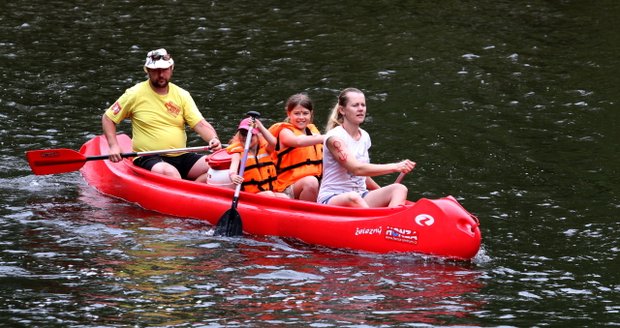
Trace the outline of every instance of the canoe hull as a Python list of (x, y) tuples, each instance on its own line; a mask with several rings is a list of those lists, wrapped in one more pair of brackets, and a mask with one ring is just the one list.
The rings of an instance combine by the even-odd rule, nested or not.
[[(270, 235), (297, 239), (309, 244), (323, 245), (329, 247), (381, 253), (419, 253), (454, 259), (467, 260), (475, 256), (480, 247), (481, 238), (478, 220), (466, 210), (451, 196), (432, 200), (424, 198), (397, 208), (358, 209), (323, 205), (310, 202), (282, 199), (241, 192), (237, 210), (242, 217), (244, 233), (256, 235)], [(88, 161), (82, 168), (81, 172), (86, 181), (100, 192), (138, 205), (146, 209), (170, 215), (203, 220), (215, 225), (221, 216), (232, 207), (233, 190), (191, 181), (171, 179), (134, 166), (129, 159), (116, 164), (107, 160)], [(98, 136), (85, 143), (79, 152), (87, 156), (109, 153), (105, 137)], [(123, 151), (131, 152), (131, 139), (125, 135), (118, 135)]]

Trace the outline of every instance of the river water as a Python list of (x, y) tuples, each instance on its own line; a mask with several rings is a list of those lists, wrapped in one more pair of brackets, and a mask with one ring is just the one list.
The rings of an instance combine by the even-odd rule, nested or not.
[[(620, 3), (612, 0), (378, 1), (155, 1), (93, 1), (15, 0), (0, 3), (0, 179), (0, 326), (12, 327), (259, 327), (263, 326), (380, 327), (478, 326), (483, 327), (620, 326), (620, 190), (618, 64)], [(100, 194), (84, 183), (78, 172), (45, 176), (32, 176), (23, 154), (27, 149), (76, 148), (100, 132), (100, 115), (125, 89), (145, 78), (141, 68), (147, 50), (165, 46), (176, 59), (174, 82), (190, 91), (202, 112), (224, 139), (231, 136), (244, 111), (259, 110), (266, 125), (284, 118), (283, 101), (294, 92), (307, 91), (315, 101), (317, 123), (322, 126), (339, 90), (352, 85), (366, 91), (369, 115), (364, 127), (373, 136), (372, 160), (378, 163), (410, 158), (419, 164), (405, 180), (411, 199), (452, 195), (480, 219), (484, 245), (471, 263), (448, 262), (430, 257), (363, 254), (317, 247), (271, 237), (247, 237), (233, 240), (211, 237), (206, 223), (156, 214)], [(377, 180), (383, 184), (395, 178), (388, 175)], [(192, 133), (190, 145), (202, 144)], [(118, 128), (130, 133), (129, 123)]]

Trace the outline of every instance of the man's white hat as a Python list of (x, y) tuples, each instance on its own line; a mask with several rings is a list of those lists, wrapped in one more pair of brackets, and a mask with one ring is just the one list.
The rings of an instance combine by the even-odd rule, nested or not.
[(166, 69), (174, 65), (174, 62), (170, 54), (163, 48), (158, 49), (150, 51), (147, 55), (144, 66), (146, 71), (147, 68), (152, 69)]

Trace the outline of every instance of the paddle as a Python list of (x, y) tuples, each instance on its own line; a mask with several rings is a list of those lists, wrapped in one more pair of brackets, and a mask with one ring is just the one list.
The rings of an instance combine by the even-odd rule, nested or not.
[[(108, 159), (109, 155), (86, 156), (74, 150), (63, 148), (58, 149), (51, 149), (26, 151), (26, 157), (33, 173), (37, 175), (55, 174), (75, 171), (80, 169), (87, 161)], [(152, 151), (121, 153), (122, 158), (142, 156), (163, 154), (184, 152), (209, 151), (211, 147), (205, 146), (200, 147), (195, 147), (172, 149)]]
[[(242, 235), (243, 231), (242, 226), (242, 221), (240, 215), (237, 210), (237, 205), (242, 184), (235, 185), (236, 186), (232, 203), (231, 208), (222, 215), (215, 228), (214, 235), (221, 236), (235, 236)], [(245, 142), (243, 155), (240, 162), (239, 175), (243, 177), (252, 137), (252, 127), (248, 131)], [(251, 117), (252, 123), (258, 116), (259, 118), (261, 114), (255, 111), (251, 111), (246, 114)]]
[(396, 179), (394, 183), (396, 184), (401, 183), (404, 178), (406, 174), (406, 173), (401, 172)]
[[(394, 183), (401, 183), (404, 178), (405, 177), (407, 173), (401, 172), (396, 179)], [(414, 169), (416, 163), (414, 161)]]

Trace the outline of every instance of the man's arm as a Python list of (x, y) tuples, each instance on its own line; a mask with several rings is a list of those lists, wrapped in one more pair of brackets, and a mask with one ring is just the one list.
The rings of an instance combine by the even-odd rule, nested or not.
[(102, 126), (103, 132), (107, 140), (109, 147), (109, 157), (110, 161), (114, 162), (118, 162), (122, 160), (121, 154), (121, 150), (117, 140), (116, 133), (116, 123), (114, 122), (104, 113), (102, 116)]
[(221, 149), (221, 143), (213, 126), (209, 123), (206, 120), (202, 119), (195, 125), (193, 129), (200, 135), (202, 139), (208, 143), (212, 150), (217, 150)]

